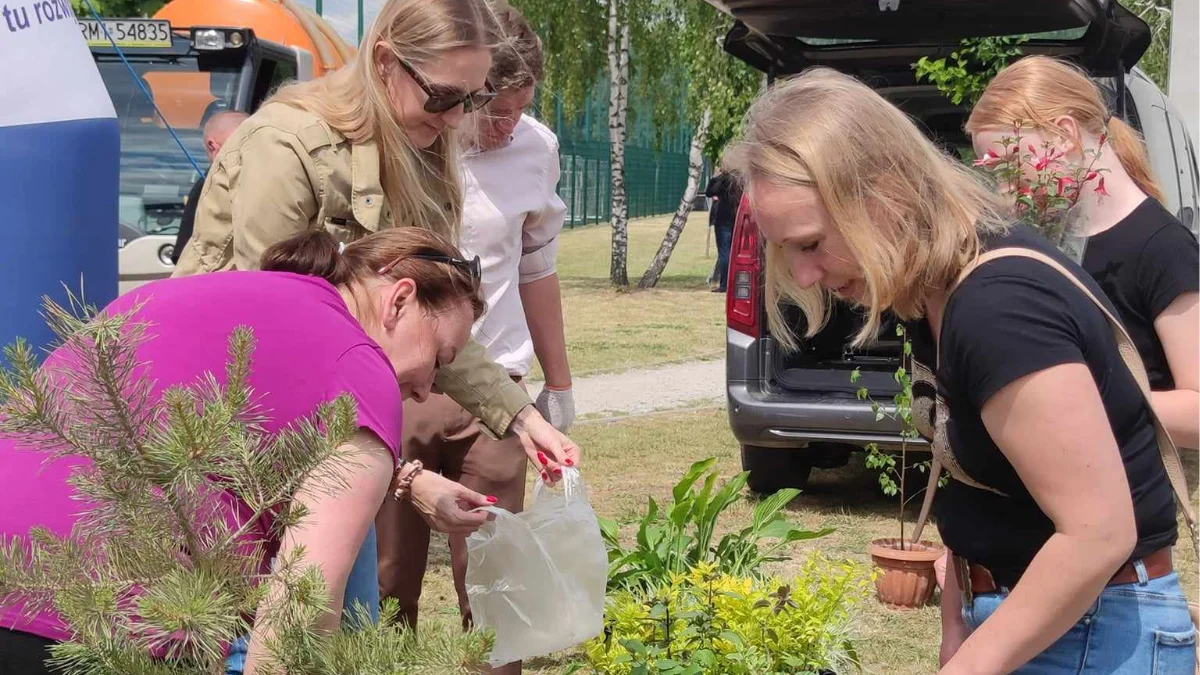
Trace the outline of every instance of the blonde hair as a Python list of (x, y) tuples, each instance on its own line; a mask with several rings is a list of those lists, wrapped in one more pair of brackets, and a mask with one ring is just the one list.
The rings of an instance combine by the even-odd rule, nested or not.
[[(747, 181), (753, 211), (753, 184), (762, 181), (781, 186), (814, 187), (864, 275), (867, 317), (853, 344), (863, 345), (878, 335), (884, 311), (890, 309), (906, 320), (923, 316), (928, 295), (949, 287), (961, 270), (981, 252), (981, 234), (1006, 230), (1003, 202), (975, 173), (942, 152), (902, 112), (858, 80), (826, 68), (813, 68), (776, 86), (759, 97), (749, 110), (741, 137), (726, 156), (731, 169)], [(766, 306), (771, 334), (788, 349), (798, 348), (798, 338), (784, 315), (784, 303), (798, 306), (808, 322), (807, 337), (816, 333), (828, 318), (829, 293), (819, 288), (800, 288), (793, 278), (782, 246), (766, 243)]]
[(1054, 122), (1061, 117), (1070, 116), (1084, 132), (1097, 136), (1107, 133), (1108, 141), (1121, 165), (1143, 192), (1161, 202), (1165, 199), (1162, 190), (1153, 176), (1144, 142), (1135, 130), (1119, 118), (1111, 117), (1100, 89), (1084, 72), (1065, 62), (1047, 56), (1029, 56), (1008, 66), (993, 79), (975, 106), (966, 124), (966, 129), (971, 135), (988, 128), (1012, 128), (1017, 125), (1078, 143), (1081, 139), (1067, 138), (1065, 131)]
[(395, 223), (423, 227), (457, 243), (461, 224), (462, 200), (457, 156), (458, 140), (450, 130), (443, 132), (428, 149), (415, 149), (394, 116), (383, 77), (374, 59), (375, 45), (386, 42), (398, 56), (418, 67), (456, 48), (492, 48), (498, 32), (495, 17), (485, 0), (388, 0), (368, 29), (355, 59), (346, 66), (317, 80), (289, 85), (277, 92), (270, 100), (314, 113), (354, 144), (375, 140), (378, 144), (383, 191)]

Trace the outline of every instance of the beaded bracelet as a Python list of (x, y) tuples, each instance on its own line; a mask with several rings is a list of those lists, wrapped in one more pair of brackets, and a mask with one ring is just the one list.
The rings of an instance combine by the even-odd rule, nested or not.
[[(423, 469), (423, 465), (421, 461), (417, 460), (409, 462), (402, 459), (400, 464), (397, 468), (395, 474), (395, 480), (396, 486), (394, 490), (394, 496), (398, 501), (402, 501), (410, 496), (412, 483), (414, 479)], [(414, 468), (406, 474), (401, 477), (401, 472), (410, 465)]]

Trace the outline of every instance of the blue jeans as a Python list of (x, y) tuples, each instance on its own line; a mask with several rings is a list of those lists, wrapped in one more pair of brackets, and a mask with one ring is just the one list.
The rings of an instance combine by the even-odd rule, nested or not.
[(733, 224), (725, 225), (719, 224), (714, 228), (717, 248), (716, 277), (719, 288), (723, 289), (727, 288), (727, 281), (729, 262), (733, 233)]
[[(345, 610), (351, 610), (357, 604), (364, 606), (368, 609), (371, 622), (377, 622), (380, 602), (377, 567), (377, 547), (375, 527), (373, 523), (369, 529), (347, 580), (343, 603)], [(231, 643), (226, 661), (226, 675), (242, 675), (244, 670), (249, 638), (245, 635)]]
[(378, 623), (380, 602), (378, 572), (377, 545), (375, 526), (372, 522), (348, 577), (343, 600), (343, 607), (353, 617), (357, 611), (354, 605), (360, 605), (368, 609), (371, 623)]
[[(1085, 615), (1060, 639), (1012, 675), (1196, 675), (1196, 635), (1177, 573), (1147, 581), (1144, 567), (1139, 560), (1135, 565), (1140, 577), (1139, 583), (1108, 586)], [(976, 596), (973, 602), (963, 607), (963, 615), (968, 627), (973, 631), (993, 614), (1009, 594), (1006, 588), (999, 592)]]

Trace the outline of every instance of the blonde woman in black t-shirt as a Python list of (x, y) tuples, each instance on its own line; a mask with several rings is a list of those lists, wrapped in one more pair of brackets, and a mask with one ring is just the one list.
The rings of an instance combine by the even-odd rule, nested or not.
[(1156, 409), (1175, 442), (1183, 448), (1200, 448), (1200, 249), (1193, 234), (1162, 206), (1163, 194), (1152, 174), (1145, 147), (1137, 132), (1122, 120), (1110, 116), (1099, 88), (1080, 70), (1049, 57), (1032, 56), (1013, 63), (995, 77), (974, 108), (966, 126), (978, 155), (1005, 153), (1000, 138), (1013, 135), (1014, 126), (1020, 121), (1022, 141), (1040, 149), (1046, 142), (1063, 151), (1062, 168), (1066, 174), (1092, 163), (1080, 150), (1100, 147), (1093, 169), (1103, 178), (1103, 189), (1090, 183), (1079, 196), (1089, 240), (1082, 266), (1096, 279), (1117, 309), (1147, 368)]
[(1195, 632), (1170, 554), (1177, 535), (1175, 505), (1155, 441), (1147, 402), (1121, 359), (1105, 316), (1072, 281), (1040, 262), (1021, 257), (986, 261), (955, 288), (958, 276), (988, 248), (1025, 247), (1053, 257), (1096, 295), (1104, 297), (1097, 283), (1037, 235), (1006, 222), (1004, 201), (957, 161), (939, 151), (901, 111), (856, 79), (825, 69), (815, 69), (773, 87), (752, 105), (739, 142), (728, 153), (730, 168), (745, 179), (750, 208), (766, 241), (766, 301), (772, 337), (791, 349), (803, 338), (792, 332), (782, 305), (798, 305), (811, 328), (821, 327), (831, 295), (861, 306), (866, 320), (856, 342), (872, 340), (888, 310), (940, 343), (937, 378), (951, 418), (947, 433), (956, 476), (939, 495), (938, 528), (956, 569), (972, 570), (972, 587), (961, 591), (951, 574), (943, 595), (942, 675), (1109, 675), (1190, 674), (1195, 665)]

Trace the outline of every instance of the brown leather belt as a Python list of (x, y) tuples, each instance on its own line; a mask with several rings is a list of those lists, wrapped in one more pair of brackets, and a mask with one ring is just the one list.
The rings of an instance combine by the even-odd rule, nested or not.
[[(1144, 556), (1141, 560), (1145, 568), (1148, 579), (1156, 579), (1170, 574), (1173, 570), (1172, 549), (1167, 547)], [(969, 563), (970, 595), (994, 593), (1000, 591), (1000, 585), (995, 580), (990, 570), (982, 565)], [(1138, 580), (1138, 574), (1133, 563), (1125, 563), (1110, 580), (1107, 585), (1135, 584)], [(960, 590), (965, 590), (966, 582), (961, 565), (967, 560), (954, 556), (954, 569), (958, 577)]]

